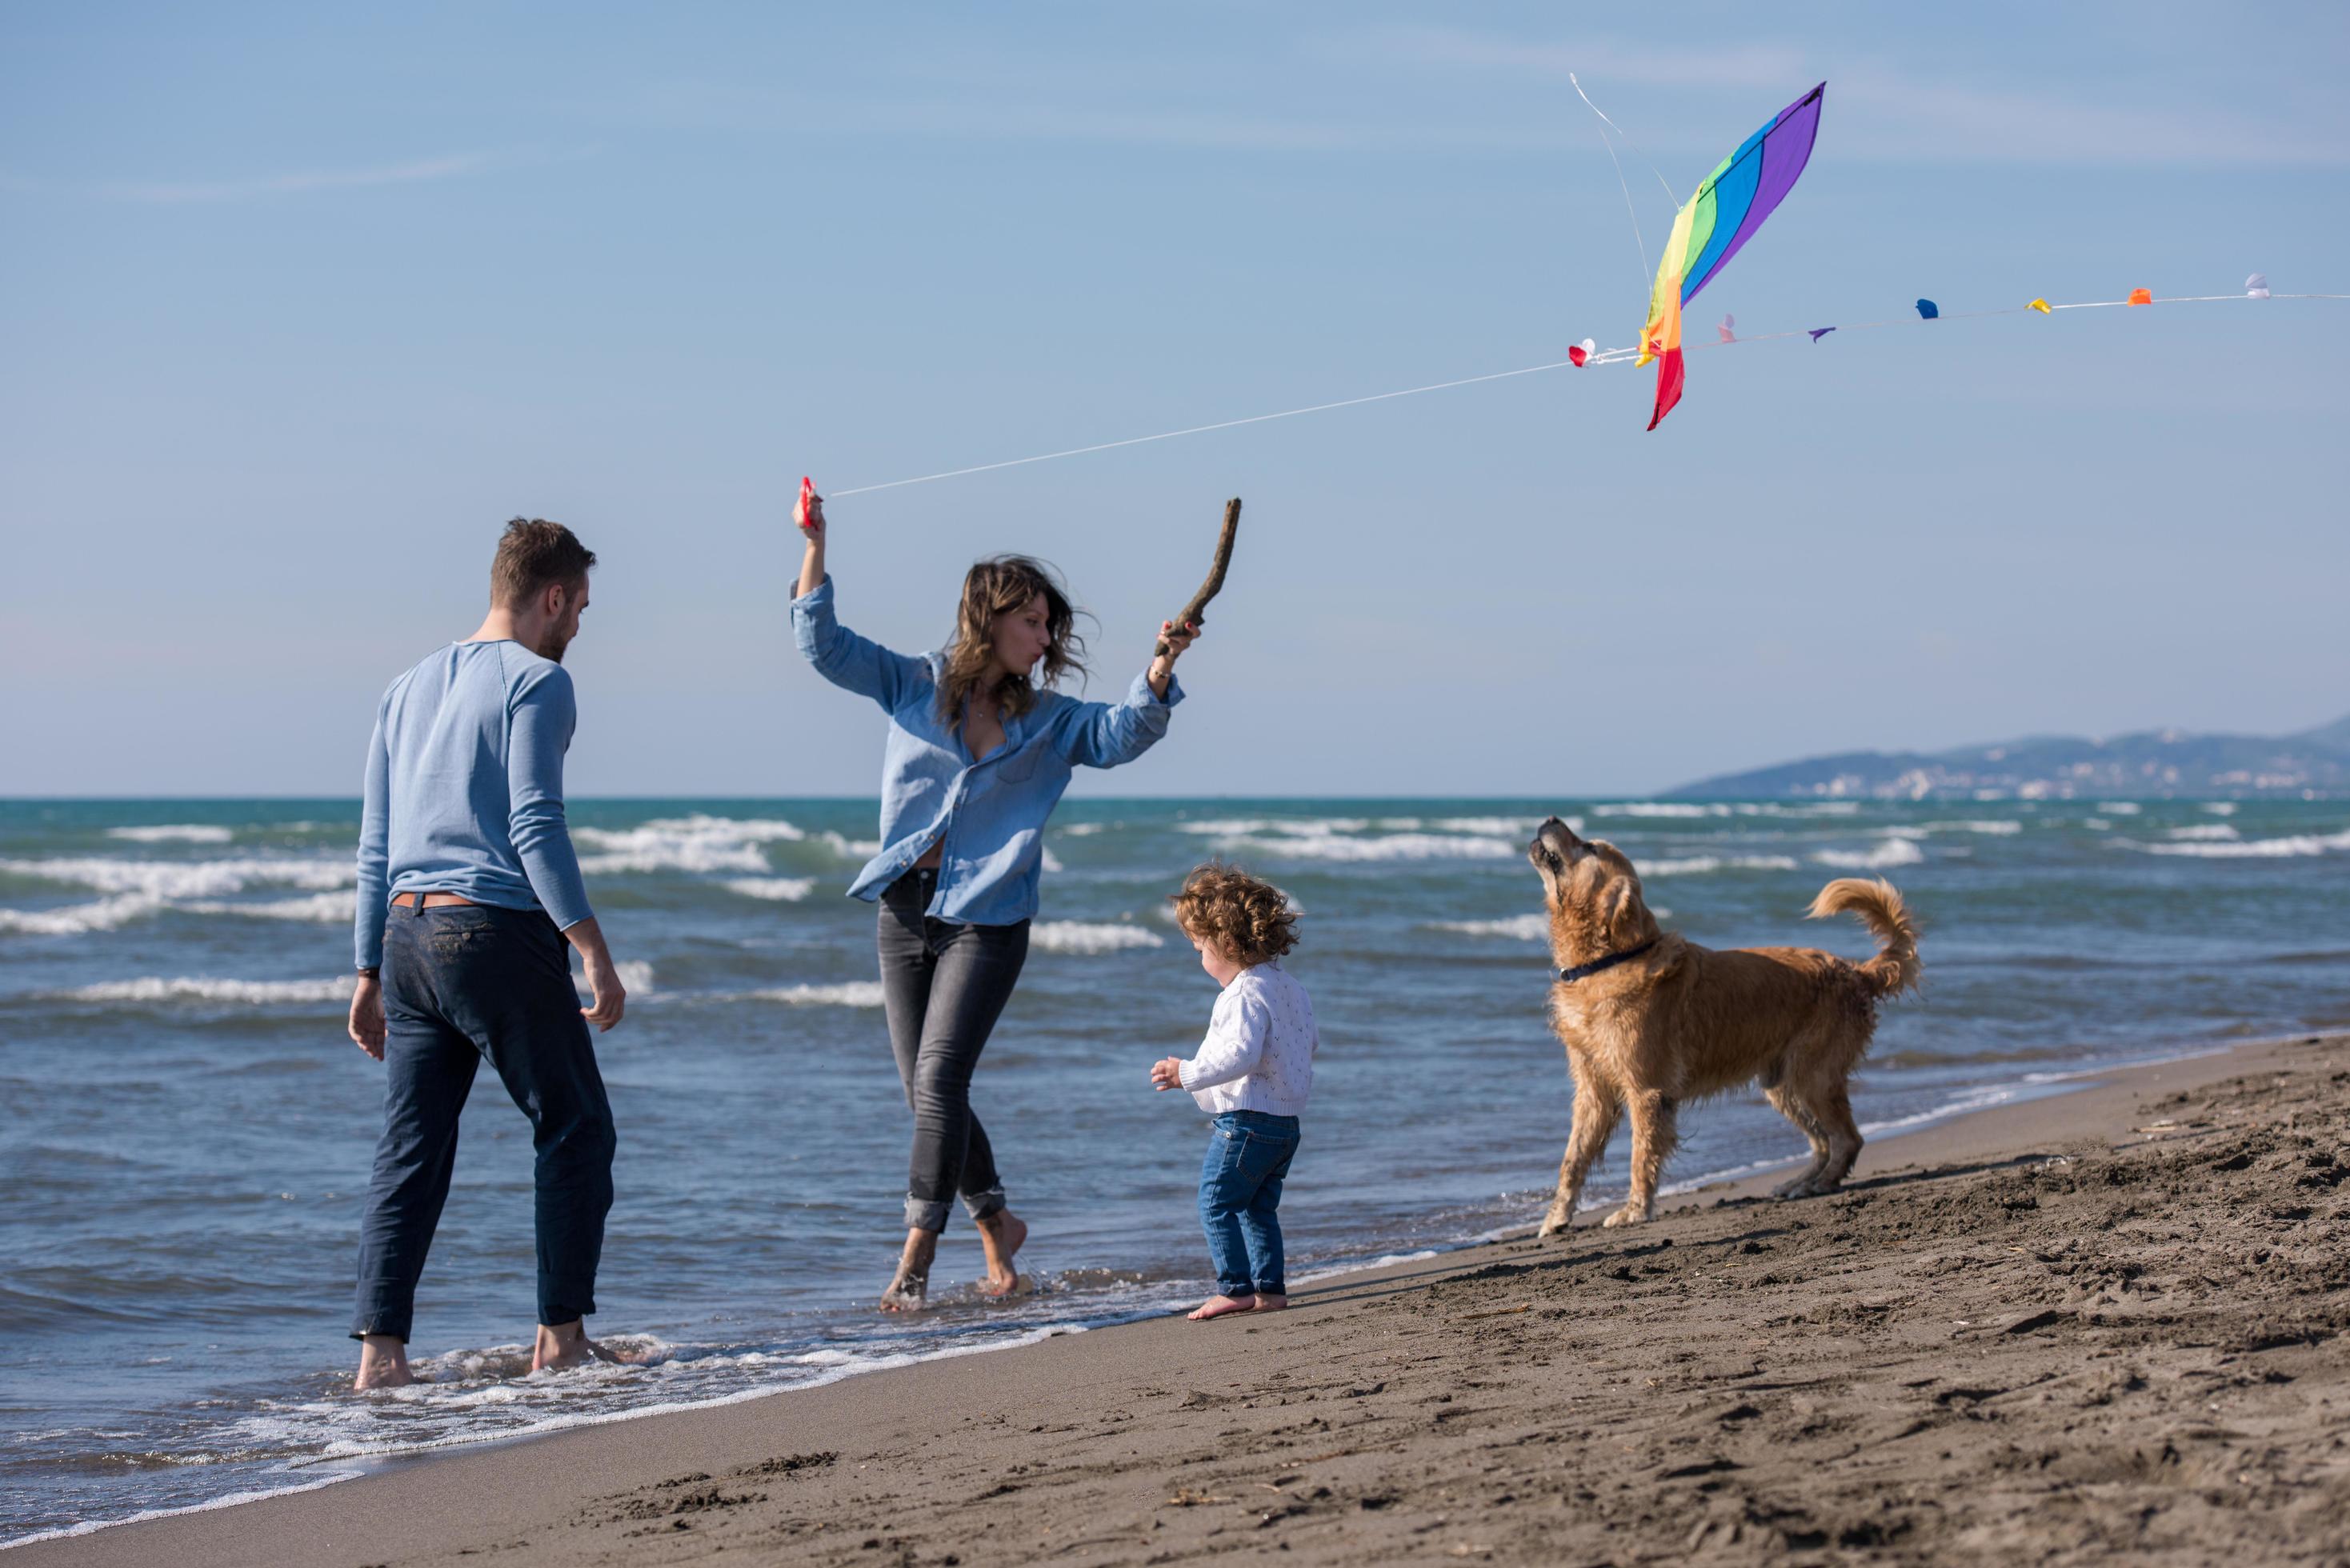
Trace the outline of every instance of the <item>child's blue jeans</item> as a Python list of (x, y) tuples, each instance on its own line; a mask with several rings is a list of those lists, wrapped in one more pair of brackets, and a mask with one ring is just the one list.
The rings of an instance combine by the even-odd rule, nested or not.
[(1286, 1294), (1283, 1240), (1276, 1211), (1284, 1179), (1300, 1139), (1299, 1118), (1240, 1109), (1215, 1116), (1200, 1185), (1200, 1208), (1220, 1292), (1227, 1295)]

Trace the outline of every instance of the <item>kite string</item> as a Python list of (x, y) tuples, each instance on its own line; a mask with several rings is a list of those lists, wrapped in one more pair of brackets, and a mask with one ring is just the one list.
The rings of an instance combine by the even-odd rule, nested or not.
[(1592, 102), (1581, 88), (1574, 73), (1570, 72), (1570, 82), (1586, 103), (1600, 119), (1618, 134), (1649, 169), (1677, 212), (1681, 204), (1680, 200), (1655, 165), (1639, 148), (1636, 141)]
[[(879, 483), (832, 491), (834, 499), (1249, 425), (1555, 370), (1574, 365), (1568, 359), (1257, 415)], [(1737, 337), (1728, 342), (1689, 344), (1689, 349), (1699, 350), (1804, 336), (1803, 330)], [(1633, 362), (1640, 350), (1636, 346), (1604, 349), (1586, 358), (1586, 366)], [(1944, 315), (1939, 319), (1954, 320), (2025, 314), (2033, 308), (2029, 306)], [(2152, 300), (2152, 305), (2216, 302), (2253, 298), (2246, 294), (2206, 296), (2175, 296)], [(1838, 330), (1862, 330), (1869, 327), (1926, 325), (1924, 319), (1898, 318), (1885, 321), (1839, 326)], [(2350, 300), (2350, 293), (2278, 293), (2272, 299)], [(2051, 311), (2126, 306), (2126, 299), (2051, 306)]]
[[(1641, 260), (1640, 284), (1643, 296), (1650, 289), (1651, 272), (1646, 259), (1645, 244), (1637, 217), (1637, 212), (1614, 145), (1604, 130), (1598, 132), (1617, 171)], [(1605, 125), (1612, 128), (1614, 124), (1585, 94), (1574, 74), (1570, 72), (1570, 82), (1582, 99)]]

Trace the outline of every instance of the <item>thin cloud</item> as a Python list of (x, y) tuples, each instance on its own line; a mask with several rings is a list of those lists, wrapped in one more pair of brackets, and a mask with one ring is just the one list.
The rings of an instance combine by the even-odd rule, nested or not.
[(99, 186), (99, 193), (118, 200), (161, 204), (234, 202), (304, 194), (318, 192), (438, 181), (484, 172), (500, 161), (491, 153), (475, 151), (363, 169), (297, 171), (225, 181), (118, 182)]
[(2350, 126), (2258, 121), (2206, 106), (2184, 116), (2173, 106), (2142, 108), (2030, 90), (1993, 90), (1930, 79), (1877, 60), (1833, 59), (1777, 46), (1737, 46), (1688, 51), (1650, 49), (1598, 40), (1544, 43), (1455, 29), (1388, 29), (1361, 37), (1357, 45), (1387, 59), (1486, 71), (1515, 71), (1558, 79), (1574, 71), (1590, 83), (1626, 82), (1659, 88), (1773, 88), (1796, 91), (1823, 76), (1830, 79), (1830, 113), (1854, 129), (1839, 144), (1846, 156), (1862, 159), (2112, 166), (2249, 165), (2334, 167), (2350, 163)]

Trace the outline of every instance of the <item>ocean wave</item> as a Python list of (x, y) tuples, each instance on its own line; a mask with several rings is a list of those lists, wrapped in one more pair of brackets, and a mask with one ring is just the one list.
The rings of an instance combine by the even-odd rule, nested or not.
[(1315, 818), (1287, 818), (1258, 817), (1210, 819), (1176, 823), (1177, 831), (1192, 835), (1221, 837), (1271, 833), (1318, 836), (1365, 831), (1373, 826), (1373, 819), (1357, 817)]
[(1055, 830), (1061, 834), (1073, 837), (1090, 836), (1106, 831), (1110, 825), (1098, 822), (1081, 822), (1064, 825)]
[(1432, 921), (1427, 923), (1427, 929), (1450, 931), (1474, 937), (1487, 937), (1545, 943), (1549, 937), (1549, 919), (1545, 913), (1533, 912), (1505, 919)]
[(817, 884), (815, 877), (766, 877), (728, 879), (723, 886), (742, 896), (763, 900), (796, 902), (806, 898)]
[(2096, 803), (2097, 809), (2106, 815), (2138, 815), (2144, 808), (2137, 803), (2126, 801), (2106, 801)]
[[(630, 1001), (640, 1000), (654, 994), (654, 968), (647, 961), (619, 961), (613, 965), (618, 976)], [(590, 996), (583, 974), (576, 971), (573, 977), (575, 987), (584, 998)]]
[(1731, 805), (1718, 803), (1695, 804), (1651, 802), (1623, 802), (1593, 805), (1590, 809), (1594, 815), (1670, 818), (1697, 818), (1728, 816), (1733, 814)]
[[(1516, 836), (1529, 841), (1543, 819), (1528, 816), (1457, 816), (1433, 819), (1428, 826), (1445, 832), (1485, 836)], [(1562, 819), (1570, 830), (1580, 833), (1585, 826), (1585, 818), (1570, 815)]]
[(2212, 858), (2273, 858), (2318, 856), (2350, 849), (2350, 829), (2329, 835), (2296, 835), (2266, 839), (2230, 842), (2189, 842), (2150, 844), (2123, 840), (2118, 842), (2150, 854)]
[(1053, 852), (1048, 846), (1040, 846), (1040, 864), (1043, 870), (1047, 873), (1057, 874), (1066, 870), (1066, 867)]
[(326, 924), (349, 924), (356, 916), (356, 895), (355, 891), (323, 892), (300, 898), (238, 903), (214, 900), (198, 900), (180, 907), (195, 913), (313, 922)]
[(879, 855), (884, 846), (879, 839), (851, 839), (836, 831), (827, 830), (817, 836), (818, 840), (833, 849), (841, 858), (862, 863)]
[(1480, 836), (1402, 833), (1375, 837), (1356, 837), (1331, 831), (1283, 831), (1277, 836), (1238, 834), (1218, 839), (1217, 847), (1223, 851), (1262, 854), (1271, 857), (1349, 862), (1380, 862), (1403, 860), (1516, 858), (1523, 853), (1523, 846), (1505, 839)]
[(106, 894), (143, 894), (159, 899), (212, 898), (241, 892), (255, 885), (281, 885), (319, 890), (354, 886), (357, 867), (351, 858), (241, 858), (179, 861), (125, 859), (98, 857), (55, 857), (39, 858), (0, 858), (0, 876), (86, 886)]
[(325, 980), (296, 981), (253, 981), (202, 977), (149, 977), (98, 983), (54, 994), (59, 1001), (150, 1003), (174, 1002), (190, 1002), (261, 1005), (300, 1004), (348, 1001), (355, 978), (346, 975)]
[(1031, 946), (1047, 952), (1089, 956), (1136, 949), (1154, 949), (1165, 946), (1165, 939), (1143, 928), (1123, 923), (1094, 924), (1074, 921), (1046, 921), (1033, 923), (1030, 929)]
[(2203, 804), (2200, 808), (2204, 812), (2223, 817), (2234, 815), (2238, 808), (2237, 803), (2230, 801), (2216, 801)]
[(653, 819), (629, 829), (573, 828), (573, 839), (597, 852), (579, 857), (583, 872), (608, 874), (650, 874), (668, 871), (699, 873), (765, 871), (770, 867), (762, 846), (773, 842), (800, 842), (809, 836), (793, 823), (778, 819), (738, 819), (697, 813), (685, 817)]
[(1643, 878), (1663, 876), (1688, 875), (1703, 875), (1723, 870), (1782, 871), (1799, 869), (1799, 863), (1791, 857), (1777, 855), (1740, 855), (1728, 857), (1704, 856), (1653, 861), (1637, 865), (1636, 869)]
[(2177, 827), (2167, 830), (2165, 836), (2173, 841), (2231, 842), (2240, 840), (2241, 836), (2232, 826), (2223, 823), (2205, 825), (2198, 825)]
[(145, 918), (168, 907), (161, 898), (143, 893), (128, 893), (93, 902), (46, 910), (0, 909), (0, 932), (38, 935), (78, 935), (115, 929), (131, 920)]
[(234, 838), (234, 831), (228, 827), (210, 825), (159, 825), (113, 827), (107, 831), (109, 837), (142, 843), (181, 842), (204, 844), (227, 844)]
[(1810, 858), (1816, 864), (1837, 868), (1872, 870), (1922, 864), (1928, 858), (1916, 842), (1907, 838), (1889, 838), (1870, 848), (1852, 851), (1823, 850), (1813, 853)]
[(789, 987), (767, 988), (741, 992), (714, 994), (710, 1000), (774, 1002), (792, 1005), (829, 1005), (872, 1009), (883, 1005), (883, 988), (879, 981), (861, 981), (829, 984), (796, 984)]

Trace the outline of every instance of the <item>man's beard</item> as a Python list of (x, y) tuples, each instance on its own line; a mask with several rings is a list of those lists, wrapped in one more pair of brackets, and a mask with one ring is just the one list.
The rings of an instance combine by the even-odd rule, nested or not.
[(557, 629), (550, 628), (545, 636), (540, 646), (534, 650), (541, 657), (557, 664), (561, 664), (566, 650), (571, 639), (562, 635)]

